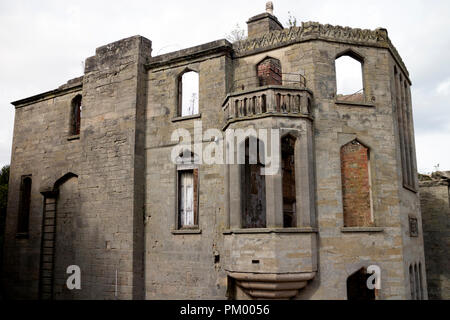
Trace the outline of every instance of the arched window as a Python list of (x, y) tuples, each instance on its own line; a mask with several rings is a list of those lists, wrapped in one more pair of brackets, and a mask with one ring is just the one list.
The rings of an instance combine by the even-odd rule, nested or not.
[(418, 274), (419, 288), (420, 296), (421, 300), (424, 300), (424, 293), (423, 286), (422, 271), (422, 267), (421, 263), (419, 263)]
[(421, 300), (420, 288), (420, 284), (419, 277), (418, 268), (417, 264), (414, 264), (414, 268), (415, 282), (416, 286), (415, 287), (415, 292), (416, 300)]
[(31, 201), (31, 194), (32, 180), (30, 176), (26, 176), (22, 178), (20, 194), (19, 215), (18, 219), (18, 223), (17, 234), (24, 235), (28, 234), (29, 228), (30, 207)]
[(264, 143), (258, 139), (253, 137), (251, 137), (245, 140), (245, 164), (243, 164), (241, 185), (243, 198), (242, 225), (242, 228), (266, 228), (266, 207), (265, 176), (261, 174), (261, 169), (264, 167), (261, 155), (264, 149)]
[(178, 116), (182, 117), (196, 115), (199, 113), (199, 76), (197, 72), (193, 71), (187, 71), (179, 76), (178, 81)]
[(268, 57), (263, 60), (257, 65), (257, 74), (260, 86), (271, 85), (282, 85), (282, 73), (281, 62), (277, 59)]
[(70, 120), (71, 118), (70, 127), (70, 131), (71, 135), (79, 135), (80, 133), (81, 118), (82, 104), (82, 97), (81, 95), (77, 95), (76, 97), (72, 99), (71, 106), (71, 115)]
[(416, 300), (415, 283), (415, 279), (413, 269), (412, 263), (409, 267), (409, 272), (410, 288), (411, 300)]
[(285, 228), (295, 227), (297, 226), (296, 219), (296, 192), (295, 169), (295, 147), (296, 139), (290, 135), (284, 136), (281, 141), (282, 161), (282, 179), (283, 201), (283, 223)]
[(364, 102), (363, 64), (363, 59), (351, 51), (349, 51), (337, 57), (335, 62), (336, 74), (336, 85), (337, 87), (336, 98), (341, 101), (358, 102)]
[(371, 300), (375, 300), (375, 290), (370, 290), (367, 285), (367, 281), (370, 276), (367, 272), (365, 268), (362, 268), (347, 278), (347, 300), (359, 300), (364, 301)]
[(369, 154), (369, 149), (362, 144), (358, 140), (354, 140), (341, 147), (341, 167), (342, 189), (344, 217), (344, 223), (345, 227), (368, 227), (373, 226), (371, 190)]

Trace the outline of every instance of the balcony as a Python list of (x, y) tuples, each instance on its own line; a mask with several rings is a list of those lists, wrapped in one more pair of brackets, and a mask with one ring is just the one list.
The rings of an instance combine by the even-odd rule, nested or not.
[(299, 80), (283, 80), (281, 85), (264, 85), (258, 86), (257, 78), (252, 79), (236, 80), (233, 86), (233, 92), (227, 95), (222, 106), (224, 113), (224, 129), (234, 122), (250, 120), (272, 116), (309, 118), (313, 118), (312, 109), (313, 94), (306, 86), (306, 80), (299, 74)]

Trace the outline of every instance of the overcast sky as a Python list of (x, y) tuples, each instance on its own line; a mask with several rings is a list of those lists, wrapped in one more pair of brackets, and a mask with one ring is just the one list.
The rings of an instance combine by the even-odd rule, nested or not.
[[(42, 1), (0, 0), (0, 166), (9, 163), (11, 150), (14, 115), (14, 108), (9, 102), (54, 89), (72, 78), (82, 75), (82, 63), (86, 58), (95, 54), (95, 48), (124, 38), (139, 34), (153, 41), (153, 56), (223, 38), (239, 23), (243, 28), (248, 18), (265, 11), (265, 0), (251, 1), (234, 0), (220, 1), (172, 1), (132, 1), (92, 0), (64, 1), (50, 0)], [(440, 170), (450, 170), (450, 65), (448, 61), (450, 49), (450, 0), (411, 1), (373, 0), (324, 1), (274, 0), (274, 13), (285, 26), (288, 19), (288, 10), (300, 21), (315, 21), (337, 25), (374, 29), (378, 27), (385, 27), (407, 66), (413, 83), (412, 89), (418, 164), (419, 172), (430, 172), (439, 164)]]

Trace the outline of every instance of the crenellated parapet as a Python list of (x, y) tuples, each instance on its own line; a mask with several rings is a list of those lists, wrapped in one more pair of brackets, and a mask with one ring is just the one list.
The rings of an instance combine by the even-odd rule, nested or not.
[(380, 28), (373, 30), (329, 25), (331, 24), (321, 24), (317, 22), (302, 22), (301, 26), (288, 28), (282, 30), (270, 31), (259, 37), (251, 37), (245, 40), (239, 41), (233, 44), (234, 51), (236, 56), (244, 56), (260, 52), (301, 42), (313, 40), (320, 40), (346, 43), (356, 45), (361, 45), (379, 47), (388, 49), (407, 74), (409, 74), (406, 67), (396, 49), (390, 40), (386, 29)]

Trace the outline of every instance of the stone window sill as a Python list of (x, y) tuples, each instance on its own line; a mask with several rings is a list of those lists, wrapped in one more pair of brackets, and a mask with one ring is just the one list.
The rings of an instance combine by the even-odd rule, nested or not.
[(341, 100), (335, 100), (335, 104), (337, 105), (352, 106), (363, 107), (370, 108), (374, 108), (375, 106), (374, 104), (365, 102), (356, 102)]
[(172, 118), (172, 120), (170, 121), (175, 122), (189, 120), (201, 118), (201, 113), (199, 113), (199, 114), (187, 116), (177, 117)]
[(384, 228), (380, 227), (344, 227), (340, 230), (344, 233), (380, 233), (384, 232)]
[(171, 234), (172, 233), (174, 235), (188, 235), (201, 234), (202, 232), (202, 230), (200, 229), (182, 229), (178, 230), (172, 230)]
[(228, 230), (222, 233), (225, 235), (240, 234), (268, 234), (272, 233), (279, 234), (290, 234), (311, 233), (318, 233), (318, 229), (316, 228), (267, 228), (263, 229), (238, 229)]
[(80, 139), (80, 135), (72, 135), (68, 137), (67, 140), (69, 141), (78, 140)]

